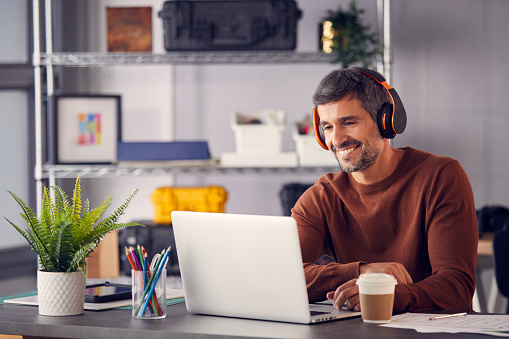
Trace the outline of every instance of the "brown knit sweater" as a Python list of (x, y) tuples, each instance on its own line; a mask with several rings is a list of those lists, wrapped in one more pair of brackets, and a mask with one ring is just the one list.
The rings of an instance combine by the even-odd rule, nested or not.
[[(309, 189), (301, 197), (292, 211), (292, 217), (297, 220), (309, 298), (313, 302), (326, 299), (326, 292), (332, 291), (345, 282), (359, 276), (359, 263), (398, 262), (403, 264), (413, 279), (413, 284), (396, 286), (394, 311), (452, 310), (459, 311), (471, 310), (475, 279), (478, 233), (473, 194), (467, 175), (457, 161), (407, 147), (402, 159), (393, 173), (383, 181), (370, 185), (357, 184), (351, 176), (342, 172), (325, 174)], [(327, 265), (314, 265), (323, 253), (331, 257), (336, 261)]]

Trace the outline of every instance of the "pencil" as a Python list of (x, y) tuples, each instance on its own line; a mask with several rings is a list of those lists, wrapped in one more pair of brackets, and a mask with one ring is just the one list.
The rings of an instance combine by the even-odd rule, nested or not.
[(141, 264), (142, 269), (144, 269), (144, 259), (139, 243), (137, 246), (137, 252), (139, 256), (140, 266)]
[(136, 270), (140, 270), (141, 271), (142, 269), (137, 257), (137, 256), (133, 247), (131, 245), (129, 248), (129, 251), (131, 255), (132, 259), (135, 264)]
[(146, 253), (145, 252), (144, 259), (144, 266), (143, 264), (144, 272), (144, 281), (145, 285), (143, 286), (146, 286), (146, 284), (148, 281), (148, 266), (147, 268), (148, 257)]
[(132, 260), (128, 251), (127, 247), (125, 247), (125, 250), (126, 256), (131, 266), (135, 271), (136, 269), (136, 268)]
[(465, 316), (468, 314), (465, 312), (461, 313), (451, 314), (446, 315), (433, 317), (429, 318), (429, 320), (435, 320), (448, 318), (460, 316)]

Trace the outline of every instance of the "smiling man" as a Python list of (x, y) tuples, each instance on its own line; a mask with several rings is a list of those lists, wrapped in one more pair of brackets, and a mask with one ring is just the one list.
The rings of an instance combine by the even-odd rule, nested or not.
[[(471, 311), (474, 289), (478, 233), (473, 194), (468, 178), (458, 161), (408, 147), (399, 149), (390, 146), (389, 139), (402, 132), (406, 123), (406, 114), (398, 95), (378, 73), (365, 69), (352, 68), (333, 71), (321, 81), (313, 97), (315, 125), (318, 142), (333, 153), (339, 163), (340, 172), (324, 174), (314, 185), (303, 194), (292, 210), (292, 216), (297, 221), (310, 302), (331, 299), (339, 309), (345, 302), (348, 309), (361, 310), (356, 280), (360, 274), (373, 272), (393, 274), (398, 281), (395, 292), (394, 311), (452, 310), (457, 311)], [(326, 265), (315, 264), (322, 255), (330, 256), (335, 261)], [(405, 115), (403, 128), (398, 127), (398, 115), (402, 111)]]

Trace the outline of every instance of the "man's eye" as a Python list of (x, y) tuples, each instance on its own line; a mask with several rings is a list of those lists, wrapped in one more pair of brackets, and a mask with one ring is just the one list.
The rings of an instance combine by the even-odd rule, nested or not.
[(355, 121), (345, 121), (344, 124), (346, 126), (350, 126), (355, 125)]
[(322, 126), (322, 128), (324, 131), (327, 130), (331, 129), (332, 127), (329, 125), (326, 125)]

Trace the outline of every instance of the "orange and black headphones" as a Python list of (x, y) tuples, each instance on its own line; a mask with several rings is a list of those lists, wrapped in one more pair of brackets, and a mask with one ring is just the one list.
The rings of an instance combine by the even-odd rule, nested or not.
[[(377, 124), (381, 135), (385, 138), (390, 139), (394, 138), (396, 134), (401, 134), (405, 130), (407, 121), (406, 111), (400, 98), (395, 89), (391, 88), (384, 77), (379, 73), (369, 69), (357, 67), (352, 67), (355, 69), (373, 78), (387, 90), (392, 102), (383, 104), (377, 113)], [(325, 138), (320, 124), (320, 120), (316, 106), (313, 110), (313, 122), (315, 135), (317, 140), (321, 147), (327, 150), (329, 149), (325, 142)]]

